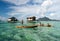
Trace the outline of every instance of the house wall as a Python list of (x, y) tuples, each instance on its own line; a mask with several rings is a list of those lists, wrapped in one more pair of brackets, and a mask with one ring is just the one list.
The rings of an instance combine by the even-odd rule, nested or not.
[(27, 20), (30, 21), (35, 21), (36, 19), (36, 17), (28, 17)]

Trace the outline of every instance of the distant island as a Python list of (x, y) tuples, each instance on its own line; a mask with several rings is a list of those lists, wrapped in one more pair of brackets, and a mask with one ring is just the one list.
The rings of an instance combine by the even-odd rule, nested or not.
[(52, 19), (51, 19), (47, 17), (45, 17), (37, 19), (37, 21), (60, 21), (60, 20)]

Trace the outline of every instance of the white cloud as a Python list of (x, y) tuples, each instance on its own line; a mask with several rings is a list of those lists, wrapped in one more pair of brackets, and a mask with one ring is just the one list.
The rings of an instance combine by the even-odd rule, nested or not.
[(12, 3), (16, 5), (26, 4), (26, 2), (30, 1), (28, 0), (3, 0), (11, 3)]
[[(8, 13), (8, 15), (15, 16), (16, 15), (19, 17), (24, 17), (28, 15), (32, 15), (30, 16), (34, 15), (39, 17), (43, 17), (46, 16), (46, 12), (51, 11), (51, 12), (54, 11), (54, 8), (53, 11), (51, 5), (52, 6), (53, 5), (53, 1), (51, 0), (47, 0), (43, 1), (44, 2), (40, 5), (41, 4), (37, 5), (28, 5), (23, 2), (22, 1), (21, 5), (22, 3), (26, 5), (21, 7), (19, 6), (10, 7), (12, 10), (13, 8), (13, 11)], [(40, 1), (42, 0), (36, 0), (33, 2), (37, 2), (40, 3), (38, 2), (42, 3)], [(53, 18), (54, 13), (49, 15), (51, 17), (52, 16)], [(17, 2), (16, 5), (20, 5), (20, 3), (18, 4)], [(18, 16), (19, 15), (20, 15), (23, 14), (22, 16)], [(28, 2), (27, 0), (26, 2)], [(21, 1), (22, 0), (20, 0), (20, 1)], [(10, 2), (10, 1), (9, 0), (9, 2)], [(13, 1), (12, 0), (12, 2), (13, 2)]]
[(16, 5), (19, 5), (28, 3), (30, 1), (34, 3), (39, 3), (39, 4), (43, 2), (45, 0), (2, 0), (4, 1), (8, 1), (6, 2), (12, 3)]
[[(54, 18), (55, 19), (56, 18), (56, 19), (60, 19), (60, 15), (59, 15), (60, 14), (60, 0), (3, 0), (3, 1), (6, 1), (12, 3), (18, 6), (14, 6), (14, 7), (9, 7), (14, 10), (12, 12), (8, 12), (8, 15), (10, 15), (10, 16), (18, 16), (18, 17), (24, 17), (29, 15), (31, 16), (34, 15), (38, 17), (44, 17), (44, 16), (47, 16), (46, 14), (46, 12), (52, 12), (52, 13), (48, 13), (48, 16), (49, 18)], [(29, 4), (26, 4), (27, 2), (29, 2), (29, 1), (33, 1), (34, 5), (29, 5)], [(22, 16), (19, 16), (19, 15), (24, 14)], [(34, 3), (39, 3), (38, 5)], [(23, 4), (23, 6), (20, 7), (20, 5), (22, 5)], [(41, 3), (41, 4), (40, 3)]]
[(39, 4), (43, 2), (45, 0), (33, 0), (35, 4), (36, 3), (40, 3)]
[(60, 20), (60, 14), (58, 13), (51, 13), (46, 16), (49, 17), (51, 19), (55, 19)]
[[(48, 6), (47, 7), (52, 3), (51, 1), (47, 1), (47, 2), (44, 1), (40, 7), (40, 5), (36, 5), (30, 6), (29, 5), (24, 7), (11, 7), (14, 9), (19, 12), (29, 13), (27, 12), (34, 13), (38, 13), (40, 9), (40, 11), (43, 10), (41, 11), (46, 11), (46, 8), (44, 7)], [(49, 5), (45, 5), (47, 4), (45, 3), (49, 4)], [(49, 3), (49, 2), (50, 2), (51, 3)]]
[(29, 7), (9, 7), (15, 10), (9, 13), (11, 14), (8, 15), (12, 15), (23, 14), (38, 14), (39, 10), (40, 7), (38, 6), (30, 6), (32, 7), (28, 6)]
[(47, 10), (51, 12), (48, 16), (50, 18), (55, 19), (59, 19), (60, 21), (60, 0), (51, 0), (53, 1), (53, 5)]
[(50, 0), (46, 0), (46, 2), (45, 0), (41, 6), (43, 7), (46, 7), (52, 5), (54, 3)]
[(33, 0), (33, 1), (38, 3), (42, 2), (42, 0)]
[[(53, 3), (51, 0), (46, 0), (41, 4), (41, 7), (40, 7), (41, 9), (40, 9), (41, 16), (44, 17), (49, 8), (48, 7), (51, 6)], [(48, 8), (48, 9), (47, 8)]]
[(50, 16), (52, 16), (52, 17), (56, 15), (53, 13), (51, 13)]

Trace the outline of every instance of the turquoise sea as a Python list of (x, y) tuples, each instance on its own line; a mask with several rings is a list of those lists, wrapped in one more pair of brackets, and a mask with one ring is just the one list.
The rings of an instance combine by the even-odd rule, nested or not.
[[(35, 28), (16, 28), (16, 26), (21, 26), (23, 24), (19, 23), (12, 23), (4, 22), (0, 22), (0, 41), (60, 41), (60, 21), (40, 21), (43, 23), (44, 23), (46, 26), (48, 22), (49, 23), (53, 26), (51, 27), (41, 27), (39, 26)], [(37, 23), (24, 23), (24, 25), (31, 25), (41, 23), (39, 22), (35, 22)]]

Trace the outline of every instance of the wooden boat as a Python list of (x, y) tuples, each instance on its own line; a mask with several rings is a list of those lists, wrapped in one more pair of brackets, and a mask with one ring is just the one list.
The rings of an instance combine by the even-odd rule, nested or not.
[(39, 26), (46, 27), (51, 27), (53, 26), (49, 24), (47, 25), (40, 25), (39, 23), (39, 25), (27, 26), (16, 26), (16, 28), (34, 28)]
[(32, 26), (16, 26), (16, 28), (34, 28), (38, 26), (36, 25)]

